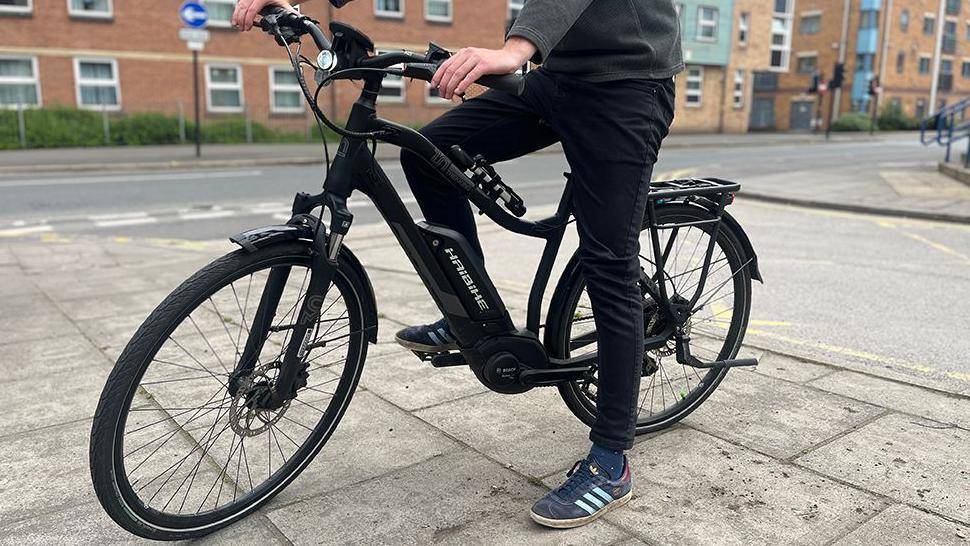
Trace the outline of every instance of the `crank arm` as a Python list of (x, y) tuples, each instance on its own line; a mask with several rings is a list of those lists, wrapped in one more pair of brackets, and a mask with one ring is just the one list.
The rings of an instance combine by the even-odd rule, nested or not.
[(755, 367), (759, 365), (758, 360), (753, 358), (743, 359), (735, 359), (705, 363), (700, 361), (695, 358), (691, 357), (692, 362), (683, 362), (682, 364), (695, 368), (702, 369), (724, 368), (745, 367)]
[(532, 387), (547, 386), (551, 386), (570, 381), (584, 380), (590, 372), (590, 367), (573, 367), (546, 369), (532, 369), (521, 372), (519, 380), (522, 385)]

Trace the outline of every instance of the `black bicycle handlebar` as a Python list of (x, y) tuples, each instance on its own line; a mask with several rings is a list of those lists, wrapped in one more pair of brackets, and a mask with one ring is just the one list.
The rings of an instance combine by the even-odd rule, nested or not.
[[(277, 6), (268, 6), (259, 12), (262, 18), (258, 26), (268, 32), (272, 31), (274, 26), (280, 29), (289, 29), (298, 34), (309, 34), (320, 51), (333, 49), (331, 42), (315, 22), (308, 17)], [(357, 60), (354, 66), (361, 68), (384, 69), (399, 64), (404, 64), (403, 76), (430, 82), (440, 63), (427, 62), (429, 56), (406, 51), (393, 51)], [(521, 96), (525, 87), (525, 77), (519, 74), (508, 74), (506, 75), (489, 75), (479, 78), (476, 83), (494, 89)]]

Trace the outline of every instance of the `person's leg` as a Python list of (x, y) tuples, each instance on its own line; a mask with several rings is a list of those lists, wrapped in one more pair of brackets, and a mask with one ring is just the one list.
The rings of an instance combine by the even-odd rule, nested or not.
[(580, 241), (579, 251), (598, 334), (598, 363), (597, 420), (589, 435), (594, 444), (589, 456), (575, 466), (566, 482), (535, 504), (531, 514), (535, 522), (552, 527), (573, 527), (589, 523), (607, 511), (625, 503), (632, 495), (632, 478), (623, 452), (633, 445), (643, 353), (643, 306), (639, 286), (639, 237), (651, 175), (661, 143), (673, 118), (673, 83), (640, 80), (603, 83), (590, 83), (559, 77), (560, 97), (553, 126), (560, 133), (574, 183), (574, 209)]
[[(458, 145), (471, 156), (482, 155), (491, 163), (515, 158), (545, 147), (559, 140), (550, 126), (542, 121), (540, 113), (547, 107), (550, 91), (545, 88), (551, 80), (541, 74), (533, 73), (528, 76), (525, 94), (521, 97), (494, 91), (490, 91), (451, 110), (424, 128), (421, 133), (446, 154), (452, 145)], [(463, 192), (441, 177), (436, 170), (415, 154), (404, 150), (401, 160), (409, 184), (427, 221), (454, 229), (465, 237), (482, 260), (484, 256), (478, 239), (475, 219), (468, 201)], [(432, 324), (408, 327), (396, 333), (396, 341), (405, 348), (424, 353), (436, 353), (457, 350), (457, 344), (446, 321), (442, 319)]]
[[(496, 91), (489, 91), (450, 110), (421, 130), (422, 134), (446, 154), (452, 145), (458, 145), (471, 156), (480, 154), (493, 163), (522, 156), (555, 143), (559, 139), (537, 112), (542, 104), (539, 94), (542, 86), (541, 80), (530, 76), (524, 97), (519, 97)], [(472, 246), (483, 259), (474, 217), (468, 201), (462, 191), (441, 177), (436, 170), (415, 154), (405, 150), (401, 155), (401, 162), (408, 182), (426, 220), (456, 230), (468, 239)]]
[(643, 323), (642, 298), (638, 285), (640, 272), (639, 239), (651, 174), (663, 139), (673, 119), (673, 84), (669, 81), (660, 82), (639, 80), (594, 84), (570, 80), (563, 83), (565, 105), (576, 103), (588, 104), (586, 108), (569, 108), (583, 114), (557, 119), (556, 128), (562, 133), (564, 149), (575, 179), (574, 203), (580, 242), (579, 251), (598, 334), (598, 372), (597, 421), (591, 431), (591, 440), (599, 446), (618, 451), (632, 448), (637, 414), (637, 399), (643, 359)]

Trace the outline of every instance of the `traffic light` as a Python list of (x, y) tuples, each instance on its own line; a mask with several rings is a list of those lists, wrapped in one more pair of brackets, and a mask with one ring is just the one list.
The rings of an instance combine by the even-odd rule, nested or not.
[(878, 77), (875, 77), (870, 80), (869, 85), (868, 94), (871, 96), (875, 96), (879, 94), (879, 90), (880, 86)]
[(813, 75), (812, 82), (807, 92), (808, 93), (817, 93), (818, 91), (819, 84), (821, 81), (821, 76), (818, 72)]
[(830, 86), (831, 89), (839, 89), (843, 86), (844, 82), (845, 71), (845, 67), (844, 63), (836, 63), (834, 71), (834, 76)]

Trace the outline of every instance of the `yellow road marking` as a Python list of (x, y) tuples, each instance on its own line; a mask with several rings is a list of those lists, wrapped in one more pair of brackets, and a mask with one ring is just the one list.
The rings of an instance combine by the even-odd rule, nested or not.
[(956, 371), (944, 371), (922, 363), (907, 362), (891, 357), (879, 355), (872, 353), (820, 342), (811, 342), (763, 330), (748, 328), (747, 334), (768, 338), (799, 346), (811, 346), (828, 352), (856, 358), (884, 365), (899, 367), (927, 374), (941, 374), (953, 379), (964, 382), (970, 382), (970, 374)]
[(932, 241), (920, 235), (899, 230), (903, 234), (912, 239), (922, 243), (934, 249), (957, 258), (967, 263), (970, 263), (970, 256), (963, 254), (952, 249), (943, 244)]
[[(833, 217), (863, 221), (874, 223), (883, 227), (899, 225), (918, 227), (932, 229), (943, 229), (970, 232), (970, 225), (914, 219), (896, 218), (865, 213), (853, 213), (840, 211), (816, 209), (798, 206), (756, 201), (745, 201), (745, 205), (769, 209), (790, 211), (795, 210), (804, 214), (827, 217)], [(744, 193), (742, 180), (742, 189), (739, 195)]]

